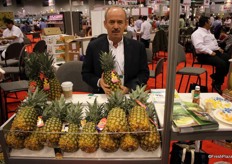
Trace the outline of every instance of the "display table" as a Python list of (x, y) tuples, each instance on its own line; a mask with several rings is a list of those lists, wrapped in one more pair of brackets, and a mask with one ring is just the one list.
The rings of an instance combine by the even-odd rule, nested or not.
[[(74, 164), (78, 163), (83, 164), (118, 164), (120, 161), (120, 164), (152, 164), (161, 163), (161, 151), (162, 153), (161, 144), (154, 152), (145, 152), (140, 148), (134, 152), (125, 152), (119, 149), (119, 150), (113, 153), (105, 153), (99, 148), (96, 152), (92, 153), (86, 153), (80, 150), (74, 153), (64, 153), (63, 158), (61, 159), (56, 159), (54, 151), (52, 148), (45, 147), (43, 150), (37, 152), (35, 151), (31, 151), (27, 149), (16, 150), (14, 149), (10, 151), (5, 142), (4, 133), (9, 130), (12, 122), (15, 115), (14, 115), (1, 126), (0, 133), (0, 142), (3, 148), (3, 152), (6, 159), (6, 163), (13, 164), (40, 164), (43, 162), (47, 164)], [(96, 97), (99, 104), (105, 103), (107, 100), (107, 95), (103, 94), (77, 94), (73, 93), (72, 101), (75, 105), (78, 101), (84, 105), (87, 105), (87, 102), (93, 103)]]
[[(219, 126), (218, 130), (214, 131), (207, 131), (187, 133), (172, 132), (172, 140), (212, 140), (231, 139), (232, 133), (232, 125), (229, 125), (221, 122), (216, 119), (218, 121), (219, 125)], [(164, 103), (157, 103), (159, 102), (155, 103), (156, 110), (161, 128), (163, 128), (164, 122)], [(223, 98), (217, 93), (201, 93), (201, 105), (202, 105), (205, 99), (213, 97), (219, 97)], [(191, 102), (192, 101), (192, 97), (191, 93), (179, 93), (180, 99), (183, 101)]]

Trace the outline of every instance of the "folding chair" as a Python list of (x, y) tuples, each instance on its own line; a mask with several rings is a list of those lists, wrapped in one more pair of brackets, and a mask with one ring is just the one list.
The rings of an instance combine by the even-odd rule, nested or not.
[(162, 74), (162, 89), (163, 87), (163, 72), (164, 58), (160, 58), (159, 61), (158, 61), (156, 66), (154, 70), (150, 70), (149, 72), (149, 76), (150, 78), (154, 78), (155, 80), (155, 87), (156, 89), (157, 80), (157, 76), (160, 74)]
[[(204, 74), (205, 72), (206, 78), (206, 88), (207, 86), (207, 80), (208, 74), (206, 69), (205, 68), (191, 67), (187, 67), (186, 64), (186, 59), (184, 47), (182, 45), (178, 44), (178, 58), (177, 65), (183, 62), (184, 62), (184, 67), (180, 69), (176, 72), (176, 74), (180, 74), (181, 76), (181, 78), (178, 89), (178, 93), (180, 91), (181, 83), (182, 85), (183, 77), (184, 75), (188, 75), (190, 77), (191, 76), (197, 76), (198, 80), (197, 79), (197, 83), (199, 79), (199, 85), (201, 85), (201, 79), (200, 75)], [(189, 77), (188, 79), (186, 86), (185, 93), (187, 90), (190, 79)]]

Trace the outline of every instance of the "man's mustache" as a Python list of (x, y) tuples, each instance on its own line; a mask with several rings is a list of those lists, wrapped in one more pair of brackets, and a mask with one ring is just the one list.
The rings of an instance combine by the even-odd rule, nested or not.
[(119, 33), (121, 31), (119, 30), (113, 30), (112, 33)]

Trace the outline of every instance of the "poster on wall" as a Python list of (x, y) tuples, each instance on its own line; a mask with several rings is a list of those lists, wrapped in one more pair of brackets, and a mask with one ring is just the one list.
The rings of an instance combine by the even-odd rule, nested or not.
[(209, 8), (210, 0), (204, 0), (204, 6), (205, 8)]
[(132, 8), (131, 12), (132, 16), (136, 16), (140, 15), (140, 13), (139, 8)]
[(231, 10), (232, 5), (232, 1), (230, 0), (225, 0), (224, 3), (224, 10), (229, 11)]
[(0, 26), (1, 28), (5, 28), (4, 19), (7, 18), (13, 20), (14, 20), (14, 16), (13, 12), (0, 12)]
[(183, 3), (183, 5), (188, 6), (192, 5), (191, 4), (191, 0), (184, 0)]

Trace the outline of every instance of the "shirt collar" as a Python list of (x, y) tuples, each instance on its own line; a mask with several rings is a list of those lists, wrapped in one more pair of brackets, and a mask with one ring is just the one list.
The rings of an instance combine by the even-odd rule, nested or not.
[[(113, 41), (109, 40), (109, 39), (108, 35), (107, 37), (110, 47), (115, 47), (113, 45)], [(122, 45), (123, 43), (123, 36), (122, 39), (118, 44), (118, 46)]]
[(201, 27), (197, 27), (200, 29), (208, 33), (209, 31), (210, 33), (210, 30), (206, 30), (208, 29)]

